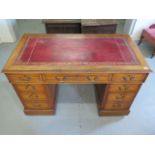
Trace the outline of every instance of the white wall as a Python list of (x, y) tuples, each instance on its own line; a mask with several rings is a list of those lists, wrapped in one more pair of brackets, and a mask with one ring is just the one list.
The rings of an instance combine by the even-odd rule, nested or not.
[(132, 34), (136, 21), (136, 19), (126, 19), (125, 22), (124, 29), (124, 33), (126, 33), (130, 35)]
[(16, 41), (16, 37), (14, 29), (14, 26), (16, 22), (16, 20), (9, 20), (1, 19), (0, 22), (0, 43), (9, 42), (15, 42)]
[(130, 34), (133, 39), (135, 40), (139, 40), (143, 29), (146, 28), (148, 28), (151, 24), (155, 24), (155, 19), (136, 19), (136, 21), (131, 34)]

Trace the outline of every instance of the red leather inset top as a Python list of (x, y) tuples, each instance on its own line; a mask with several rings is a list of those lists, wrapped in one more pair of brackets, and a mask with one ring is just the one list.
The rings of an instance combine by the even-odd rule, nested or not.
[(126, 38), (122, 37), (113, 37), (83, 38), (72, 38), (66, 37), (68, 38), (55, 37), (47, 38), (43, 37), (41, 38), (29, 37), (27, 41), (20, 54), (15, 63), (17, 64), (38, 65), (50, 64), (57, 65), (64, 65), (68, 64), (73, 65), (77, 65), (94, 64), (92, 65), (99, 64), (113, 65), (115, 64), (122, 65), (129, 64), (127, 65), (132, 65), (139, 64), (139, 62), (135, 54), (127, 43)]

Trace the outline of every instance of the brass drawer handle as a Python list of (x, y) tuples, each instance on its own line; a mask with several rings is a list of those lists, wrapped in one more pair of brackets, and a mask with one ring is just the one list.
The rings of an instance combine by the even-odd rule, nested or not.
[(90, 76), (87, 76), (87, 79), (90, 81), (96, 81), (97, 80), (97, 76), (92, 76), (94, 75)]
[(125, 94), (119, 94), (119, 95), (114, 98), (118, 100), (123, 100), (125, 96)]
[(120, 86), (118, 87), (119, 91), (125, 91), (129, 90), (129, 86), (123, 85), (124, 86)]
[(64, 82), (65, 78), (66, 77), (61, 76), (63, 77), (59, 76), (56, 76), (58, 77), (55, 77), (57, 81), (58, 80), (60, 82)]
[(25, 87), (25, 91), (26, 90), (34, 92), (35, 90), (36, 89), (34, 85), (30, 85), (28, 83)]
[(26, 75), (21, 76), (23, 77), (19, 77), (19, 80), (28, 82), (28, 81), (32, 80), (30, 79), (32, 78)]
[(129, 76), (122, 77), (123, 81), (131, 81), (135, 80), (135, 76), (131, 75), (127, 75)]
[(38, 99), (40, 97), (34, 92), (32, 92), (28, 95), (29, 99)]
[(79, 76), (58, 76), (54, 78), (56, 78), (56, 80), (58, 80), (60, 82), (65, 82), (65, 80), (72, 80), (70, 79), (75, 80), (79, 79)]

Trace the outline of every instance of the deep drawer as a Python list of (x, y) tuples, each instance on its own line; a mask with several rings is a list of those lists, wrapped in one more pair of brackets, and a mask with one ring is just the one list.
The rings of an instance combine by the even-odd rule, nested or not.
[(131, 103), (132, 102), (127, 102), (113, 101), (108, 101), (110, 102), (106, 102), (104, 105), (104, 109), (107, 110), (117, 110), (128, 109), (130, 107)]
[(51, 106), (48, 101), (44, 100), (46, 101), (25, 101), (23, 102), (25, 109), (42, 109), (40, 110), (44, 109), (47, 109), (52, 108), (52, 104)]

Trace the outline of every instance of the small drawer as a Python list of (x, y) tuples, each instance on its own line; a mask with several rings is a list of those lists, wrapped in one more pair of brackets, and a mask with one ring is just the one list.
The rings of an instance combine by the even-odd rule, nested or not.
[(133, 100), (136, 94), (134, 93), (110, 93), (109, 95), (108, 93), (107, 100), (108, 101), (125, 101), (129, 102)]
[(31, 83), (29, 82), (33, 83), (40, 82), (42, 81), (41, 75), (39, 74), (33, 74), (25, 73), (21, 73), (19, 74), (7, 74), (8, 79), (13, 83)]
[(131, 103), (132, 102), (127, 102), (113, 101), (108, 101), (110, 102), (106, 102), (104, 105), (104, 109), (107, 110), (117, 110), (128, 109), (130, 107)]
[(133, 82), (134, 83), (139, 82), (137, 83), (142, 82), (145, 80), (146, 76), (146, 74), (113, 74), (112, 79), (113, 82), (126, 82), (124, 83), (128, 82), (132, 83)]
[(25, 101), (23, 102), (25, 109), (42, 109), (40, 110), (52, 108), (52, 105), (49, 104), (48, 101), (44, 100), (46, 101)]
[(31, 92), (29, 91), (33, 92), (31, 91), (38, 92), (45, 92), (46, 90), (44, 89), (46, 89), (44, 85), (38, 84), (40, 85), (26, 84), (15, 84), (14, 87), (19, 91), (24, 91), (25, 92), (26, 91)]
[(124, 84), (112, 84), (114, 85), (109, 85), (108, 90), (110, 92), (128, 92), (126, 91), (130, 92), (134, 92), (138, 90), (141, 85), (131, 84), (128, 85)]
[(44, 92), (42, 93), (32, 92), (34, 91), (30, 92), (32, 91), (26, 91), (24, 92), (18, 92), (20, 97), (24, 100), (48, 100), (48, 95), (45, 93)]

